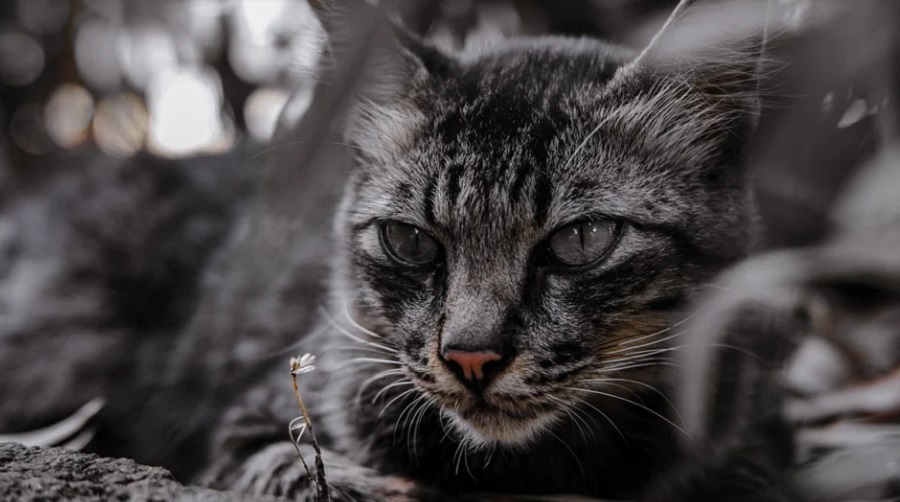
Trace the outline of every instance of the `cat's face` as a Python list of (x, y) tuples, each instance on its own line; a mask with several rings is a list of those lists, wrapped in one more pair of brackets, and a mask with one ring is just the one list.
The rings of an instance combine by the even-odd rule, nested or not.
[(623, 380), (646, 382), (665, 357), (658, 342), (678, 332), (663, 330), (686, 289), (744, 252), (751, 232), (749, 197), (736, 164), (737, 104), (720, 96), (706, 95), (694, 84), (635, 68), (621, 69), (630, 56), (593, 41), (547, 39), (509, 45), (483, 55), (454, 58), (429, 51), (417, 61), (410, 82), (394, 101), (370, 106), (359, 112), (348, 138), (359, 150), (359, 169), (349, 185), (337, 226), (341, 249), (336, 267), (336, 294), (358, 324), (384, 337), (380, 340), (402, 364), (402, 374), (470, 440), (511, 444), (525, 443), (547, 426), (567, 418), (568, 409), (594, 406), (596, 392), (620, 394), (638, 386)]

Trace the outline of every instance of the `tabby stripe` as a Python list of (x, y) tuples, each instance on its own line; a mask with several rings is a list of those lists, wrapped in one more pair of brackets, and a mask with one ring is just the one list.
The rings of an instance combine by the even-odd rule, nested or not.
[(535, 178), (534, 196), (533, 200), (534, 218), (535, 223), (540, 225), (546, 222), (552, 201), (553, 187), (550, 179), (544, 171), (538, 171)]
[(446, 190), (449, 207), (448, 206), (449, 212), (452, 212), (453, 208), (457, 206), (459, 197), (461, 190), (461, 178), (464, 172), (464, 167), (458, 164), (454, 164), (448, 169)]
[(431, 177), (428, 182), (425, 192), (424, 209), (424, 215), (427, 222), (432, 225), (435, 225), (436, 221), (434, 206), (434, 200), (437, 194), (437, 183), (438, 179), (435, 177)]

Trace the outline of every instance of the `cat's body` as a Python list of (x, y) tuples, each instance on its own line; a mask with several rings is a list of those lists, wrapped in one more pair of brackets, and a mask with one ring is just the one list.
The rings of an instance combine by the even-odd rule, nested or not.
[[(328, 306), (304, 350), (317, 351), (319, 370), (305, 379), (319, 434), (339, 458), (330, 472), (338, 497), (360, 496), (347, 462), (416, 481), (425, 493), (577, 494), (595, 497), (666, 500), (762, 500), (778, 498), (772, 483), (791, 450), (784, 430), (768, 415), (741, 424), (746, 435), (698, 460), (678, 446), (685, 440), (671, 402), (665, 355), (681, 334), (672, 327), (693, 288), (748, 251), (754, 230), (752, 201), (740, 163), (755, 111), (748, 61), (733, 57), (722, 66), (691, 65), (688, 74), (635, 62), (633, 53), (588, 39), (539, 38), (502, 43), (487, 49), (452, 56), (413, 40), (401, 39), (396, 60), (379, 63), (402, 77), (368, 83), (380, 91), (352, 112), (345, 137), (355, 150), (355, 164), (336, 223)], [(219, 432), (218, 444), (257, 455), (241, 462), (236, 454), (217, 459), (207, 479), (217, 486), (296, 494), (299, 469), (292, 446), (282, 439), (269, 443), (259, 439), (283, 434), (277, 427), (296, 415), (283, 369), (275, 368), (266, 386), (252, 390)], [(571, 229), (612, 235), (592, 252), (580, 241), (586, 264), (564, 264), (553, 236)], [(387, 477), (382, 491), (403, 483)], [(346, 43), (337, 28), (335, 45)]]
[[(310, 489), (287, 433), (287, 423), (298, 414), (287, 369), (288, 351), (316, 353), (318, 370), (301, 376), (303, 391), (325, 453), (326, 468), (335, 498), (436, 497), (470, 493), (560, 494), (662, 500), (777, 500), (772, 486), (787, 444), (770, 416), (744, 422), (733, 442), (699, 460), (678, 446), (686, 440), (668, 396), (667, 353), (679, 334), (675, 323), (694, 287), (746, 253), (753, 235), (753, 204), (741, 165), (755, 113), (753, 56), (690, 65), (689, 71), (654, 64), (654, 52), (636, 55), (589, 39), (543, 38), (510, 42), (476, 52), (452, 55), (403, 36), (389, 67), (398, 72), (351, 112), (346, 137), (356, 156), (330, 239), (321, 233), (327, 219), (317, 212), (296, 216), (307, 233), (291, 254), (267, 256), (264, 235), (240, 227), (265, 221), (250, 203), (241, 216), (220, 218), (233, 223), (229, 239), (194, 263), (204, 270), (191, 318), (174, 321), (158, 351), (126, 362), (149, 367), (128, 372), (127, 385), (160, 379), (144, 387), (155, 394), (142, 411), (126, 410), (134, 423), (118, 434), (137, 435), (147, 451), (164, 432), (170, 445), (143, 459), (166, 459), (187, 473), (208, 462), (202, 481), (221, 488), (298, 495)], [(205, 461), (193, 449), (208, 432), (215, 438)], [(327, 290), (321, 289), (325, 259), (331, 263)], [(321, 12), (327, 28), (333, 25), (329, 10)], [(183, 246), (187, 237), (159, 240)], [(757, 428), (772, 428), (771, 442)]]

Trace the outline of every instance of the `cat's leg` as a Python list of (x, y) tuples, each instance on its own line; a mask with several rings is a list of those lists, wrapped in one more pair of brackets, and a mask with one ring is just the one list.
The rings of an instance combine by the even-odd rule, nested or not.
[[(247, 458), (232, 457), (228, 463), (216, 459), (211, 469), (200, 479), (201, 483), (217, 489), (247, 493), (277, 495), (296, 500), (315, 500), (316, 485), (311, 483), (294, 446), (289, 440), (264, 444), (254, 451), (247, 448)], [(332, 500), (379, 501), (418, 501), (438, 498), (409, 479), (381, 474), (372, 469), (357, 465), (351, 460), (331, 450), (324, 449), (323, 454), (327, 482)], [(310, 445), (303, 444), (299, 447), (315, 478), (314, 451)]]
[[(301, 414), (290, 388), (289, 378), (284, 371), (272, 375), (267, 385), (255, 387), (224, 415), (213, 435), (209, 467), (194, 482), (216, 489), (283, 496), (298, 500), (315, 500), (316, 485), (312, 483), (289, 436), (288, 423)], [(331, 448), (327, 430), (323, 426), (329, 418), (315, 413), (320, 403), (310, 402), (313, 427), (318, 427), (326, 478), (332, 500), (381, 501), (446, 500), (450, 499), (405, 477), (381, 473)], [(315, 454), (308, 431), (302, 438), (299, 448), (314, 477), (316, 477)]]
[(805, 325), (802, 318), (802, 293), (789, 277), (784, 279), (773, 274), (767, 280), (764, 276), (773, 263), (764, 262), (740, 269), (720, 285), (713, 285), (715, 292), (701, 308), (701, 312), (689, 328), (691, 332), (677, 377), (679, 393), (678, 405), (691, 438), (684, 443), (684, 460), (648, 493), (647, 499), (657, 501), (788, 501), (785, 488), (794, 453), (793, 431), (783, 413), (784, 392), (780, 378), (781, 371)]

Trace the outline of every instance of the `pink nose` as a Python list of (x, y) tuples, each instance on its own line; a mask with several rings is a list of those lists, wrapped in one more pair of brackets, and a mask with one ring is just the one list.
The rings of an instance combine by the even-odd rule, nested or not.
[(444, 358), (448, 361), (456, 364), (461, 368), (464, 378), (468, 380), (480, 380), (484, 379), (484, 375), (483, 368), (486, 363), (498, 361), (502, 359), (502, 355), (492, 352), (472, 352), (457, 350), (451, 350), (444, 354)]

